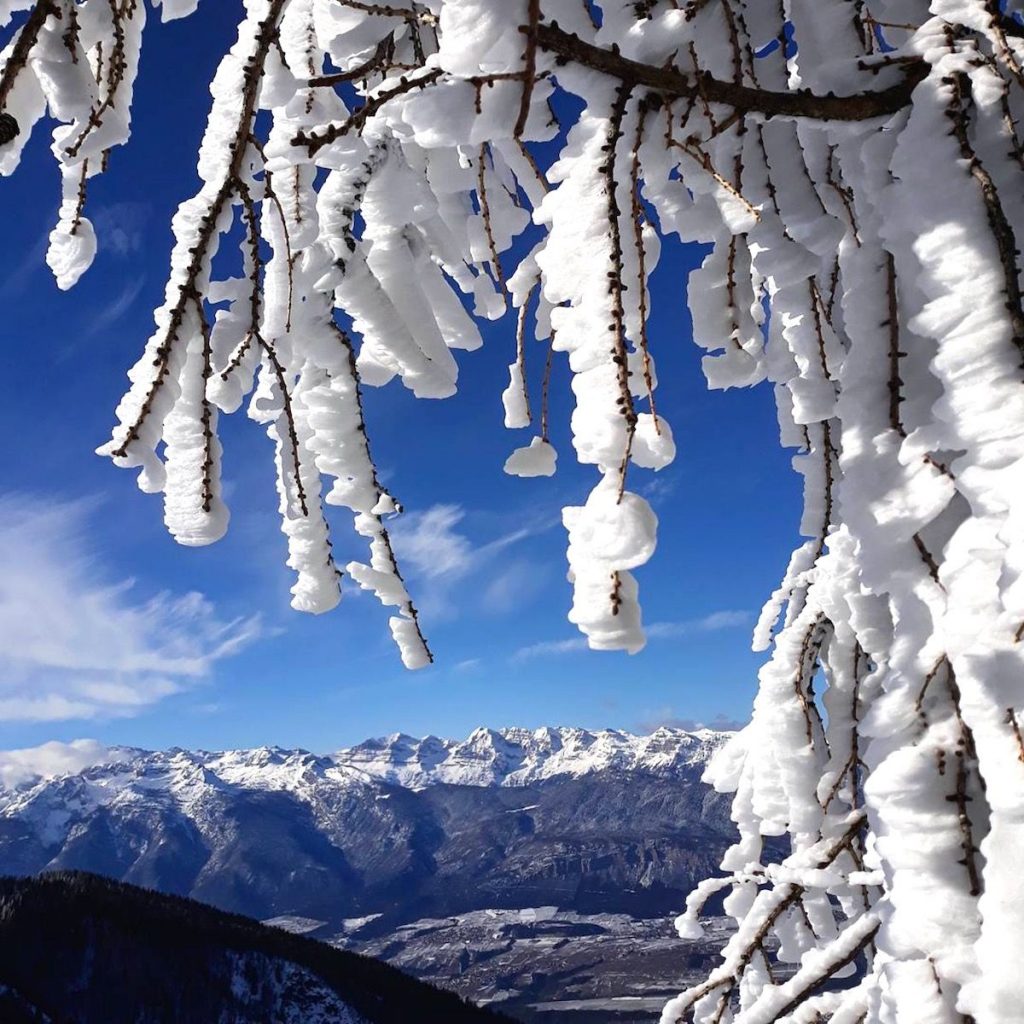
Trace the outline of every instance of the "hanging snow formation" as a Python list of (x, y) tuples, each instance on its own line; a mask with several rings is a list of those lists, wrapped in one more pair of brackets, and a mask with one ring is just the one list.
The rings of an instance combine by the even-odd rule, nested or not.
[[(397, 378), (418, 396), (441, 399), (457, 388), (456, 350), (480, 346), (475, 320), (516, 310), (515, 355), (502, 399), (507, 427), (535, 431), (505, 464), (517, 476), (554, 473), (545, 400), (525, 391), (533, 336), (569, 358), (575, 399), (572, 429), (577, 458), (598, 472), (591, 496), (563, 513), (574, 597), (571, 615), (593, 647), (637, 650), (644, 643), (634, 569), (653, 555), (657, 522), (646, 502), (628, 488), (637, 470), (662, 468), (675, 457), (670, 425), (657, 414), (647, 281), (667, 235), (712, 246), (689, 285), (695, 335), (711, 387), (773, 384), (782, 438), (805, 482), (804, 543), (765, 610), (754, 640), (769, 651), (752, 720), (717, 761), (710, 778), (733, 802), (740, 837), (717, 878), (693, 894), (679, 930), (695, 932), (703, 900), (722, 887), (739, 927), (718, 970), (667, 1006), (662, 1022), (854, 1021), (1000, 1024), (1024, 1020), (1024, 738), (1024, 313), (1019, 274), (1024, 150), (1016, 126), (1024, 110), (1024, 31), (1020, 0), (400, 0), (247, 0), (237, 42), (219, 67), (198, 167), (203, 187), (178, 210), (167, 295), (104, 452), (164, 496), (166, 525), (182, 544), (209, 544), (226, 530), (216, 419), (243, 403), (273, 438), (295, 607), (318, 613), (336, 604), (340, 587), (321, 504), (346, 505), (370, 548), (369, 561), (346, 571), (396, 611), (391, 630), (411, 668), (431, 659), (383, 524), (400, 507), (377, 481), (359, 391)], [(0, 173), (12, 173), (31, 127), (48, 109), (65, 188), (48, 258), (62, 288), (77, 281), (97, 246), (84, 210), (86, 182), (126, 136), (144, 12), (142, 0), (0, 0), (0, 26), (12, 25), (0, 62)], [(584, 103), (553, 165), (540, 167), (530, 145), (559, 138), (551, 98), (560, 89)], [(237, 277), (213, 280), (211, 260), (233, 224), (242, 226)], [(792, 852), (780, 865), (762, 862), (762, 838), (787, 834)], [(164, 0), (164, 18), (191, 14), (196, 0)], [(513, 244), (531, 222), (543, 230), (535, 248)], [(337, 309), (354, 325), (355, 342), (334, 322)]]

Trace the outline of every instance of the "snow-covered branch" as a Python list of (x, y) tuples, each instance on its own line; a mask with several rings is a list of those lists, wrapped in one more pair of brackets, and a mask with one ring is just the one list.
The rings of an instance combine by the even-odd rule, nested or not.
[[(739, 835), (716, 880), (696, 892), (683, 925), (691, 930), (705, 898), (722, 889), (738, 929), (720, 968), (665, 1013), (704, 1024), (777, 1020), (1006, 1024), (1024, 1020), (1024, 902), (1017, 877), (1024, 843), (1024, 369), (1024, 320), (1019, 243), (1024, 231), (1024, 41), (1020, 3), (981, 0), (606, 0), (598, 5), (572, 0), (247, 0), (237, 42), (217, 70), (196, 195), (178, 210), (167, 295), (105, 451), (164, 497), (167, 526), (183, 544), (210, 543), (226, 530), (216, 421), (243, 404), (272, 438), (295, 608), (324, 612), (341, 597), (323, 505), (345, 505), (371, 556), (345, 571), (393, 609), (391, 630), (409, 667), (432, 658), (385, 526), (401, 507), (381, 486), (371, 456), (361, 389), (398, 380), (418, 397), (445, 398), (458, 388), (458, 353), (481, 346), (477, 320), (508, 318), (509, 383), (501, 396), (507, 427), (534, 435), (507, 458), (506, 471), (528, 477), (556, 471), (549, 397), (552, 360), (565, 358), (572, 376), (571, 436), (578, 461), (596, 469), (594, 489), (564, 511), (574, 621), (594, 648), (636, 651), (644, 644), (636, 569), (654, 555), (658, 520), (634, 482), (676, 458), (671, 426), (660, 412), (652, 288), (662, 244), (701, 243), (707, 255), (689, 280), (688, 302), (708, 384), (718, 389), (769, 382), (777, 400), (780, 435), (804, 481), (803, 542), (758, 622), (755, 645), (768, 650), (751, 721), (711, 767), (709, 781), (732, 797)], [(47, 112), (58, 122), (53, 149), (62, 171), (62, 203), (48, 258), (62, 287), (75, 283), (95, 252), (85, 184), (125, 138), (145, 8), (140, 0), (0, 0), (0, 174), (13, 172), (32, 127)], [(527, 387), (534, 341), (544, 346), (541, 399)], [(765, 838), (786, 836), (788, 853), (772, 864)], [(234, 254), (222, 244), (236, 221), (244, 239)], [(164, 15), (190, 13), (194, 3), (164, 1)]]
[(615, 43), (609, 48), (598, 46), (560, 28), (554, 22), (537, 25), (532, 32), (538, 46), (564, 60), (572, 61), (635, 86), (643, 86), (666, 98), (699, 99), (728, 106), (740, 113), (756, 113), (768, 118), (775, 116), (807, 118), (816, 120), (859, 121), (891, 115), (910, 104), (913, 91), (927, 73), (927, 65), (917, 58), (902, 64), (900, 80), (885, 88), (846, 95), (816, 94), (807, 88), (775, 91), (717, 79), (705, 69), (687, 75), (672, 65), (654, 65), (624, 57)]

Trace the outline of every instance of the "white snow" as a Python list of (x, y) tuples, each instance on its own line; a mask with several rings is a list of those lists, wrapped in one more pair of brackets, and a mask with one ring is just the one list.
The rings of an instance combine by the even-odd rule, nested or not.
[(529, 445), (515, 449), (504, 464), (504, 471), (510, 475), (522, 477), (553, 476), (556, 470), (557, 452), (551, 444), (539, 437), (534, 437)]
[(729, 734), (706, 730), (692, 732), (664, 727), (644, 737), (616, 730), (551, 729), (547, 727), (534, 730), (519, 729), (477, 729), (464, 741), (444, 740), (431, 736), (419, 739), (401, 734), (347, 748), (333, 755), (338, 764), (358, 769), (371, 777), (418, 790), (436, 784), (516, 787), (559, 776), (578, 777), (611, 769), (648, 771), (669, 774), (686, 765), (703, 764), (727, 739)]
[[(1024, 696), (1024, 328), (1019, 265), (1024, 222), (1020, 125), (1024, 111), (1021, 4), (962, 0), (750, 0), (741, 4), (600, 2), (600, 26), (588, 2), (543, 0), (542, 19), (606, 51), (687, 76), (685, 89), (660, 91), (529, 45), (527, 0), (434, 0), (403, 10), (322, 0), (247, 0), (237, 40), (218, 68), (198, 165), (201, 189), (177, 211), (167, 291), (103, 452), (164, 498), (166, 525), (183, 544), (210, 543), (226, 530), (216, 420), (243, 404), (271, 437), (295, 608), (324, 613), (341, 599), (324, 504), (347, 506), (370, 557), (346, 566), (354, 581), (396, 612), (388, 623), (405, 665), (420, 668), (432, 659), (383, 522), (401, 508), (376, 478), (359, 391), (396, 379), (420, 398), (447, 398), (460, 386), (456, 355), (481, 344), (472, 316), (498, 320), (510, 305), (519, 314), (516, 357), (502, 399), (508, 426), (527, 426), (527, 318), (572, 374), (571, 444), (596, 483), (563, 510), (574, 622), (593, 648), (637, 651), (645, 644), (636, 576), (656, 550), (658, 524), (636, 475), (666, 467), (677, 454), (671, 426), (658, 413), (647, 323), (659, 233), (708, 247), (686, 290), (705, 377), (717, 389), (769, 381), (804, 490), (801, 543), (759, 622), (754, 645), (767, 650), (751, 723), (709, 769), (708, 780), (733, 797), (739, 840), (727, 854), (728, 910), (739, 926), (723, 967), (674, 1003), (664, 1020), (690, 1012), (696, 1024), (764, 1021), (801, 999), (795, 1018), (883, 1024), (1024, 1023), (1024, 884)], [(48, 258), (61, 288), (76, 282), (96, 249), (83, 189), (109, 149), (126, 141), (145, 5), (78, 4), (79, 32), (48, 17), (3, 102), (21, 131), (0, 150), (0, 175), (13, 172), (32, 127), (49, 112), (63, 191)], [(644, 741), (614, 733), (483, 733), (460, 743), (400, 738), (320, 764), (270, 757), (264, 769), (225, 755), (217, 770), (282, 779), (366, 773), (414, 786), (445, 778), (497, 785), (651, 755)], [(696, 70), (713, 81), (827, 97), (878, 94), (900, 102), (877, 116), (819, 118), (732, 108), (691, 87)], [(805, 999), (820, 974), (850, 970), (841, 957), (877, 924), (862, 984)], [(395, 64), (364, 71), (352, 110), (335, 90), (307, 85), (327, 69), (363, 67), (379, 53)], [(508, 473), (544, 476), (554, 469), (554, 449), (538, 437), (508, 457)], [(131, 784), (83, 772), (72, 800), (132, 799)], [(773, 983), (757, 936), (776, 936), (799, 968), (793, 981)], [(211, 282), (212, 259), (238, 225), (244, 238), (228, 281)], [(556, 89), (579, 99), (580, 112), (561, 137), (549, 103)], [(792, 853), (769, 873), (761, 862), (764, 836), (788, 836)], [(216, 785), (216, 769), (186, 757), (174, 779)], [(117, 47), (125, 72), (115, 88), (98, 67)], [(68, 826), (63, 810), (39, 809), (48, 835)], [(530, 145), (553, 141), (555, 160), (534, 168)], [(164, 18), (191, 14), (196, 0), (163, 0)], [(336, 309), (353, 323), (355, 346), (335, 326)], [(6, 67), (22, 30), (16, 27), (0, 58)], [(0, 0), (4, 25), (24, 1)]]

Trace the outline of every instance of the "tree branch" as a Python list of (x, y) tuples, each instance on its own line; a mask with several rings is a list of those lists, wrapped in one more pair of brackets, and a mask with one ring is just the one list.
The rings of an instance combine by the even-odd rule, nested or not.
[(0, 74), (0, 110), (2, 110), (18, 75), (27, 63), (31, 51), (47, 18), (60, 12), (53, 0), (39, 0), (25, 22), (15, 43), (10, 56)]
[(526, 36), (526, 47), (524, 54), (523, 86), (519, 113), (515, 125), (513, 133), (514, 138), (519, 139), (525, 130), (530, 110), (530, 103), (536, 71), (537, 31), (541, 14), (540, 0), (528, 0), (528, 24), (519, 28)]
[(969, 172), (979, 187), (992, 237), (995, 243), (1004, 275), (1005, 306), (1012, 335), (1011, 339), (1021, 355), (1021, 365), (1024, 366), (1024, 299), (1019, 280), (1020, 271), (1017, 262), (1019, 250), (1012, 224), (1006, 214), (994, 180), (977, 155), (970, 141), (968, 105), (972, 102), (970, 77), (961, 71), (943, 81), (952, 88), (952, 100), (945, 114), (952, 123), (952, 132), (958, 143), (960, 151)]
[(292, 141), (292, 146), (306, 146), (311, 157), (324, 146), (347, 134), (354, 128), (361, 129), (367, 118), (373, 115), (391, 99), (417, 88), (423, 88), (439, 78), (442, 73), (441, 69), (436, 68), (419, 77), (413, 78), (402, 77), (395, 86), (385, 89), (370, 98), (345, 121), (330, 124), (318, 132), (300, 132)]
[(822, 985), (846, 966), (855, 961), (856, 957), (872, 942), (880, 927), (880, 923), (876, 920), (874, 924), (858, 938), (856, 942), (839, 960), (827, 963), (817, 972), (808, 972), (806, 983), (794, 997), (784, 1006), (773, 1014), (771, 1021), (775, 1022), (783, 1019), (803, 1003), (815, 989)]
[(119, 443), (110, 452), (113, 458), (125, 458), (130, 445), (139, 438), (142, 426), (152, 410), (154, 400), (168, 373), (171, 350), (176, 342), (189, 302), (199, 300), (197, 285), (213, 239), (219, 235), (218, 221), (221, 213), (236, 193), (257, 107), (264, 64), (287, 0), (272, 0), (266, 20), (260, 23), (254, 42), (254, 51), (245, 62), (239, 122), (229, 148), (230, 162), (219, 188), (212, 197), (205, 213), (199, 220), (199, 227), (194, 243), (187, 251), (190, 255), (176, 301), (168, 307), (167, 325), (161, 343), (154, 352), (156, 373), (134, 419), (127, 427)]
[[(775, 891), (779, 898), (778, 902), (768, 910), (757, 930), (732, 964), (724, 964), (711, 974), (704, 982), (685, 993), (688, 1001), (680, 1014), (674, 1019), (673, 1024), (684, 1024), (685, 1014), (698, 1000), (720, 988), (724, 989), (719, 1005), (719, 1014), (723, 1013), (732, 994), (755, 954), (763, 945), (779, 918), (792, 906), (802, 907), (802, 898), (806, 891), (804, 885), (788, 883)], [(819, 861), (814, 865), (815, 869), (823, 869), (832, 865), (844, 850), (849, 850), (865, 822), (866, 814), (863, 808), (850, 815), (846, 830), (832, 841)]]
[(429, 12), (423, 12), (408, 8), (395, 7), (387, 4), (367, 3), (360, 0), (337, 0), (341, 5), (378, 17), (390, 17), (399, 18), (409, 22), (421, 22), (428, 25), (436, 24), (436, 16)]
[(342, 83), (364, 79), (376, 71), (382, 70), (389, 60), (394, 46), (394, 37), (390, 34), (380, 41), (374, 53), (370, 58), (353, 69), (349, 71), (325, 74), (309, 79), (307, 84), (312, 87), (334, 86)]
[(614, 51), (595, 46), (561, 29), (554, 22), (538, 25), (536, 31), (537, 43), (543, 49), (560, 57), (631, 83), (645, 86), (668, 97), (692, 97), (699, 94), (711, 102), (724, 104), (746, 113), (759, 113), (767, 117), (779, 116), (812, 118), (821, 120), (860, 121), (893, 114), (909, 104), (913, 90), (927, 74), (928, 65), (922, 61), (907, 63), (902, 82), (885, 89), (844, 96), (818, 95), (806, 90), (776, 92), (718, 80), (703, 72), (696, 76), (687, 75), (672, 66), (658, 67), (631, 60)]

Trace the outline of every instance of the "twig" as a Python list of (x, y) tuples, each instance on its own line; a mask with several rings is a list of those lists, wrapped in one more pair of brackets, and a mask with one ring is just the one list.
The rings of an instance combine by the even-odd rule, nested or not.
[(191, 258), (185, 270), (183, 283), (179, 286), (177, 299), (170, 310), (161, 343), (156, 348), (154, 361), (157, 371), (133, 421), (127, 428), (119, 444), (111, 453), (114, 458), (125, 458), (130, 444), (140, 436), (141, 427), (150, 414), (155, 398), (168, 374), (170, 353), (176, 340), (189, 302), (193, 297), (212, 240), (219, 232), (218, 221), (225, 206), (236, 192), (236, 186), (247, 150), (262, 77), (262, 69), (276, 32), (277, 24), (289, 0), (271, 0), (267, 17), (260, 25), (256, 36), (254, 51), (245, 64), (241, 94), (242, 107), (237, 128), (229, 150), (231, 157), (221, 184), (202, 217), (194, 245), (190, 248)]
[(306, 146), (311, 156), (324, 146), (346, 135), (355, 128), (361, 128), (365, 121), (393, 98), (418, 88), (423, 88), (435, 81), (443, 74), (441, 70), (436, 68), (419, 77), (401, 77), (397, 85), (383, 90), (369, 99), (345, 121), (330, 125), (316, 132), (301, 132), (290, 141), (293, 146)]
[(889, 417), (890, 427), (902, 437), (906, 437), (906, 432), (901, 419), (902, 386), (904, 382), (900, 376), (900, 360), (906, 353), (900, 351), (900, 330), (895, 259), (891, 252), (886, 251), (887, 303), (888, 316), (883, 325), (888, 328), (889, 342), (889, 378), (887, 386), (889, 393)]
[(655, 403), (652, 364), (649, 350), (647, 325), (648, 315), (648, 298), (646, 256), (643, 235), (643, 210), (640, 194), (641, 169), (640, 164), (640, 153), (649, 105), (641, 101), (634, 140), (630, 176), (630, 187), (634, 243), (638, 266), (638, 285), (639, 345), (642, 358), (643, 374), (651, 413), (656, 434), (660, 436), (661, 430)]
[(272, 344), (266, 341), (258, 332), (253, 336), (258, 341), (275, 373), (282, 396), (283, 411), (289, 435), (293, 459), (293, 474), (301, 510), (304, 517), (308, 518), (309, 514), (307, 499), (302, 481), (299, 453), (300, 446), (285, 371)]
[(525, 352), (525, 332), (529, 302), (538, 284), (534, 284), (530, 289), (522, 305), (518, 311), (516, 331), (516, 361), (522, 386), (522, 392), (526, 415), (528, 422), (533, 422), (528, 393)]
[(549, 440), (549, 395), (553, 353), (553, 348), (555, 332), (552, 331), (549, 340), (546, 357), (542, 387), (541, 426), (541, 439), (546, 442)]
[[(372, 456), (367, 428), (359, 374), (354, 348), (350, 338), (338, 325), (332, 322), (330, 326), (347, 354), (347, 366), (355, 394), (355, 401), (358, 420), (358, 432), (363, 442), (367, 461), (371, 469), (373, 485), (377, 493), (378, 501), (385, 492), (379, 480), (375, 463)], [(375, 516), (379, 529), (379, 535), (394, 575), (401, 582), (406, 593), (407, 601), (402, 610), (407, 618), (412, 622), (429, 661), (433, 664), (434, 658), (421, 627), (418, 611), (409, 595), (393, 549), (389, 534), (380, 516)]]
[(959, 72), (944, 79), (945, 84), (952, 86), (953, 99), (946, 112), (969, 172), (979, 186), (990, 228), (996, 245), (1003, 271), (1006, 305), (1012, 333), (1012, 343), (1018, 348), (1024, 368), (1024, 313), (1017, 261), (1018, 247), (1013, 229), (1005, 213), (994, 181), (976, 154), (970, 142), (968, 130), (968, 118), (964, 106), (971, 98), (970, 78), (965, 73)]
[(429, 25), (436, 25), (436, 16), (428, 12), (423, 12), (408, 8), (400, 8), (382, 4), (361, 2), (361, 0), (336, 0), (340, 5), (362, 11), (375, 16), (400, 18), (410, 22), (418, 22)]
[(529, 115), (533, 88), (536, 77), (537, 30), (540, 18), (540, 0), (528, 0), (528, 24), (520, 27), (526, 36), (526, 48), (524, 52), (523, 81), (519, 113), (513, 131), (514, 138), (519, 139), (524, 132)]
[(30, 53), (38, 38), (40, 32), (48, 17), (52, 15), (59, 17), (59, 8), (55, 0), (38, 0), (22, 27), (9, 57), (0, 74), (0, 110), (3, 110), (11, 90), (18, 75), (26, 66)]
[(382, 70), (384, 65), (388, 63), (394, 51), (394, 43), (393, 36), (389, 35), (382, 39), (374, 53), (368, 60), (348, 72), (339, 72), (317, 76), (309, 79), (307, 85), (311, 87), (333, 86), (347, 82), (354, 81), (366, 78), (375, 71)]
[(610, 267), (608, 274), (612, 322), (607, 328), (612, 335), (611, 361), (615, 364), (620, 396), (616, 403), (625, 421), (626, 433), (626, 447), (621, 461), (618, 498), (620, 503), (624, 495), (626, 476), (637, 420), (629, 379), (628, 352), (625, 333), (625, 324), (623, 270), (623, 252), (620, 222), (621, 212), (617, 202), (616, 158), (626, 107), (632, 91), (627, 83), (621, 83), (617, 89), (609, 119), (609, 126), (604, 150), (606, 154), (604, 162), (597, 170), (604, 175), (610, 247)]
[(507, 295), (507, 286), (499, 258), (492, 228), (492, 224), (486, 184), (486, 169), (487, 143), (481, 143), (479, 150), (477, 164), (477, 192), (479, 201), (481, 217), (488, 246), (492, 268), (496, 279), (503, 293)]

